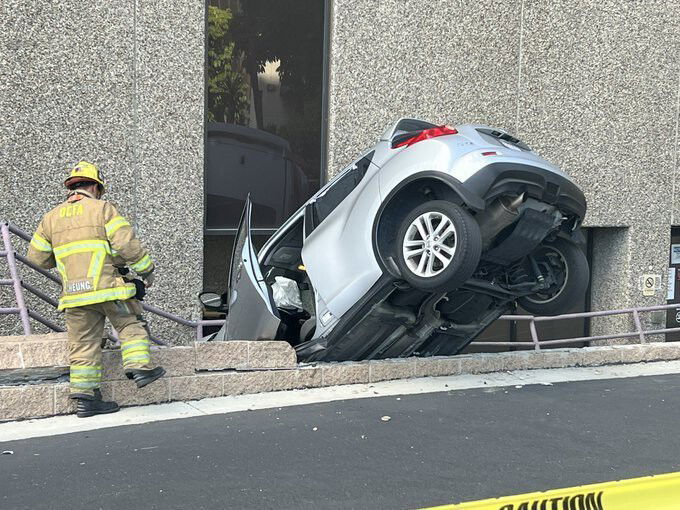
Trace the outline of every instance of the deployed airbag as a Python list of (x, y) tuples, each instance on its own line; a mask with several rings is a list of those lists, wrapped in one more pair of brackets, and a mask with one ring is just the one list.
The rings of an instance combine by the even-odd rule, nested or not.
[(302, 310), (303, 307), (299, 289), (297, 284), (294, 280), (281, 276), (276, 276), (275, 281), (272, 285), (273, 298), (277, 308), (292, 310)]

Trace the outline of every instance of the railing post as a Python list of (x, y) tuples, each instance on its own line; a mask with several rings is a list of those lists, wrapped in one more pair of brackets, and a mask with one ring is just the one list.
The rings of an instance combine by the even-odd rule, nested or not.
[(198, 320), (200, 321), (197, 321), (197, 327), (196, 340), (201, 340), (201, 339), (203, 336), (203, 324), (202, 320)]
[(534, 348), (537, 352), (541, 349), (540, 347), (535, 320), (532, 318), (530, 321), (529, 326), (531, 337), (534, 344)]
[(9, 228), (7, 222), (1, 222), (0, 227), (1, 231), (6, 253), (6, 257), (11, 279), (12, 279), (17, 305), (21, 319), (24, 333), (26, 335), (31, 335), (31, 328), (29, 320), (29, 313), (24, 298), (21, 280), (17, 266), (14, 250), (11, 241)]
[(633, 316), (636, 329), (636, 331), (639, 335), (640, 343), (646, 343), (646, 340), (639, 315), (637, 308), (633, 310)]

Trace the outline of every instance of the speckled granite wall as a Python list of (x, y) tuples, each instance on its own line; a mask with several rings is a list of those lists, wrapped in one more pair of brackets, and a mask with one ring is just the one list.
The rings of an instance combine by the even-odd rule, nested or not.
[(404, 115), (428, 118), (435, 122), (483, 122), (514, 130), (516, 117), (520, 12), (520, 1), (496, 2), (492, 0), (470, 1), (432, 0), (334, 0), (331, 16), (331, 42), (329, 108), (329, 171), (332, 175), (354, 158), (365, 146), (371, 145), (391, 122)]
[(161, 307), (184, 316), (196, 315), (195, 298), (202, 283), (204, 1), (196, 0), (183, 2), (127, 0), (87, 3), (69, 0), (47, 2), (8, 0), (0, 4), (0, 217), (6, 217), (29, 231), (35, 227), (42, 214), (64, 196), (61, 186), (67, 168), (82, 157), (98, 162), (110, 185), (106, 198), (116, 204), (121, 212), (133, 220), (159, 266), (158, 280), (148, 299)]
[(671, 223), (680, 224), (680, 198), (677, 193), (680, 72), (680, 1), (631, 2), (623, 0), (519, 0), (506, 2), (386, 0), (335, 0), (332, 13), (329, 112), (329, 173), (336, 173), (358, 153), (357, 148), (371, 144), (390, 122), (404, 114), (447, 123), (480, 122), (509, 129), (550, 160), (566, 169), (584, 190), (589, 201), (588, 227), (624, 227), (607, 233), (605, 228), (595, 235), (594, 258), (593, 309), (666, 302), (663, 288), (652, 298), (643, 298), (638, 285), (641, 273), (661, 274), (665, 283)]
[[(591, 202), (587, 226), (603, 228), (595, 237), (593, 302), (595, 308), (662, 302), (664, 293), (643, 299), (638, 287), (642, 272), (664, 274), (671, 223), (680, 224), (680, 198), (678, 194), (678, 99), (680, 95), (680, 1), (676, 0), (633, 2), (622, 0), (517, 0), (505, 2), (460, 0), (333, 0), (331, 17), (328, 164), (332, 175), (377, 137), (392, 120), (406, 114), (444, 123), (482, 122), (509, 129), (574, 176)], [(44, 211), (62, 197), (60, 185), (64, 170), (81, 156), (98, 162), (108, 177), (111, 199), (133, 220), (159, 263), (159, 279), (149, 301), (183, 316), (195, 315), (194, 297), (201, 288), (203, 200), (203, 96), (204, 2), (120, 0), (86, 4), (72, 0), (46, 2), (7, 0), (0, 5), (0, 215), (30, 230)], [(26, 195), (33, 197), (34, 206), (26, 207)], [(158, 329), (174, 334), (160, 323)]]
[[(139, 232), (158, 259), (159, 274), (158, 285), (150, 291), (149, 301), (168, 311), (184, 317), (198, 318), (198, 293), (202, 290), (203, 244), (204, 57), (204, 0), (187, 0), (180, 2), (170, 0), (138, 1), (137, 93), (139, 118), (137, 165), (139, 169), (137, 203)], [(166, 320), (157, 325), (152, 323), (152, 330), (165, 329)], [(180, 327), (175, 334), (182, 335), (187, 331)]]

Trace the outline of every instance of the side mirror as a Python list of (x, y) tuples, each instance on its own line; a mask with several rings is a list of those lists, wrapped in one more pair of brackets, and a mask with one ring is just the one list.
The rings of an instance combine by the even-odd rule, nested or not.
[(199, 294), (199, 300), (206, 310), (224, 312), (226, 308), (225, 304), (223, 303), (222, 298), (219, 294), (212, 292), (203, 292)]

